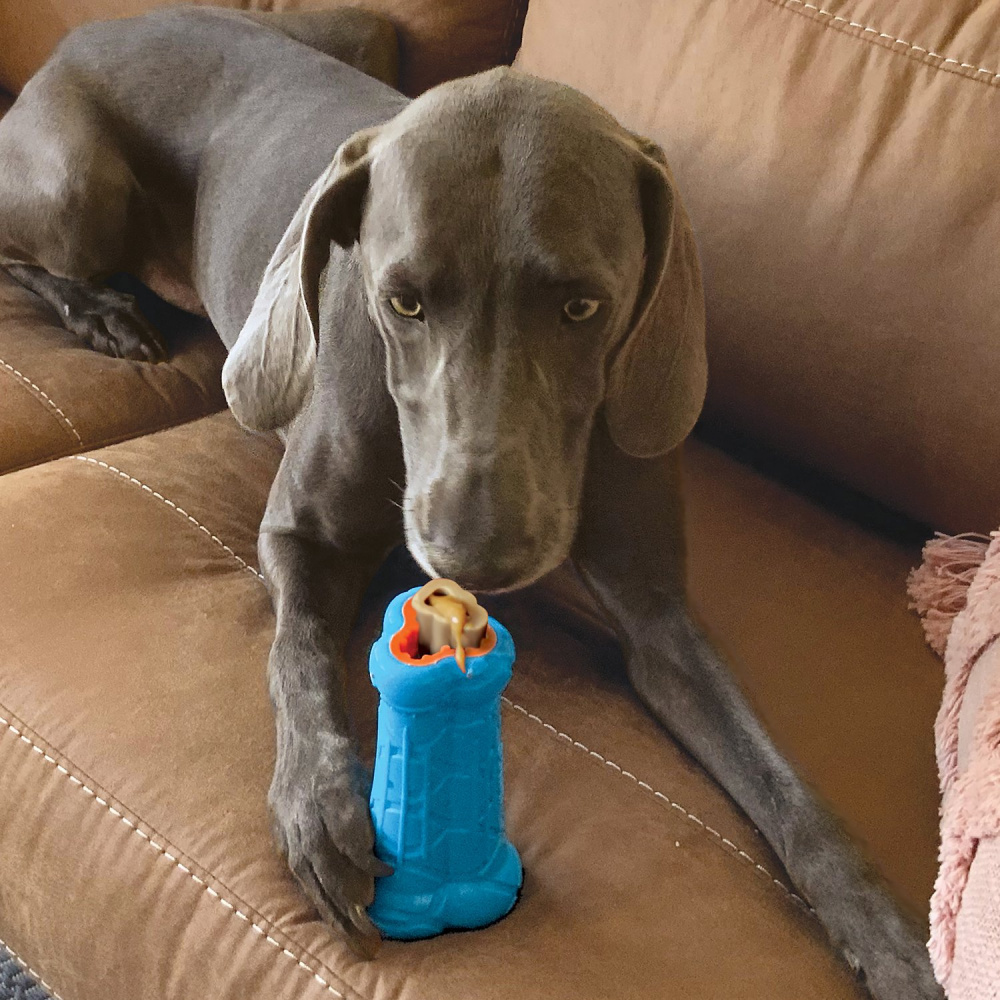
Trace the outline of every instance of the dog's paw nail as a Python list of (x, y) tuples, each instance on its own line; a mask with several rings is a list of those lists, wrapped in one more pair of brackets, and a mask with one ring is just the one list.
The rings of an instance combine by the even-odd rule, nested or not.
[(376, 857), (373, 856), (372, 862), (369, 868), (370, 872), (376, 877), (388, 877), (394, 873), (394, 868), (389, 864)]

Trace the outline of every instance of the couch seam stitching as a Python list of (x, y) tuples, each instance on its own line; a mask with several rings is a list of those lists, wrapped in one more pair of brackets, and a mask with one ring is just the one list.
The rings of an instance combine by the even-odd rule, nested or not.
[(36, 982), (52, 995), (55, 1000), (63, 1000), (59, 993), (50, 985), (33, 969), (0, 937), (0, 945), (26, 973), (32, 977)]
[(64, 425), (73, 435), (78, 443), (82, 448), (83, 444), (81, 436), (75, 426), (63, 410), (53, 401), (49, 395), (24, 374), (1, 358), (0, 359), (0, 367), (27, 385), (50, 407), (56, 412)]
[[(203, 412), (196, 412), (150, 426), (108, 435), (104, 437), (93, 439), (88, 446), (88, 450), (92, 451), (113, 445), (141, 439), (168, 430), (176, 428), (222, 413), (226, 408), (224, 403), (221, 407)], [(70, 457), (69, 455), (53, 456), (60, 458)]]
[[(804, 0), (766, 0), (771, 6), (792, 11), (839, 32), (916, 60), (935, 69), (951, 73), (996, 88), (1000, 73), (952, 58), (865, 24), (841, 16)], [(848, 29), (860, 29), (860, 34), (856, 34)], [(900, 45), (906, 46), (906, 51), (894, 47)], [(801, 7), (801, 11), (793, 11), (792, 7)], [(825, 22), (821, 18), (829, 18)]]
[(143, 482), (110, 464), (84, 455), (73, 455), (66, 459), (70, 461), (81, 461), (102, 468), (135, 486), (163, 503), (203, 533), (239, 564), (241, 568), (263, 582), (263, 575), (248, 563), (214, 533), (191, 514)]
[(643, 791), (680, 813), (689, 821), (710, 835), (724, 848), (726, 853), (738, 858), (752, 866), (758, 876), (765, 877), (798, 904), (814, 915), (814, 909), (801, 897), (730, 839), (713, 828), (683, 806), (615, 762), (543, 720), (506, 696), (501, 694), (501, 699), (506, 705), (540, 726), (558, 739), (571, 745), (635, 784)]
[[(183, 416), (178, 419), (147, 427), (141, 427), (90, 440), (86, 446), (87, 450), (92, 451), (143, 439), (166, 430), (172, 430), (223, 412), (219, 409)], [(16, 466), (0, 470), (0, 475), (12, 474), (45, 465), (50, 462), (71, 459), (78, 457), (74, 448), (54, 450), (50, 453)]]
[[(148, 844), (155, 852), (168, 860), (235, 916), (248, 924), (253, 931), (308, 973), (331, 993), (342, 1000), (349, 1000), (346, 996), (309, 966), (301, 958), (272, 937), (267, 928), (259, 925), (253, 918), (255, 916), (283, 935), (305, 955), (317, 963), (321, 969), (342, 982), (344, 986), (357, 996), (363, 996), (317, 957), (270, 921), (215, 876), (211, 876), (218, 884), (252, 915), (245, 913), (193, 871), (153, 837), (168, 841), (133, 810), (127, 810), (152, 831), (152, 837), (107, 800), (111, 799), (125, 808), (123, 803), (109, 795), (106, 800), (25, 734), (26, 727), (18, 728), (0, 714), (0, 727), (9, 731), (52, 766), (70, 782)], [(74, 769), (79, 770), (65, 755), (60, 754)]]

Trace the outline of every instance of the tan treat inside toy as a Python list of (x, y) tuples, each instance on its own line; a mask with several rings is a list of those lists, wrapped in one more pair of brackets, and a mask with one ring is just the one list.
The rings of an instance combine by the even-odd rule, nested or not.
[(453, 648), (460, 668), (465, 671), (465, 649), (478, 647), (483, 639), (488, 621), (487, 613), (477, 602), (474, 596), (452, 580), (436, 579), (428, 582), (411, 598), (419, 628), (419, 646), (433, 655), (447, 645)]

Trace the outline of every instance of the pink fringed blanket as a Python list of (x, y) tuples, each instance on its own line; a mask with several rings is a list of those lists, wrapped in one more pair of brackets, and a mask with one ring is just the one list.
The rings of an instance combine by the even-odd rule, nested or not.
[(930, 952), (937, 976), (952, 1000), (1000, 1000), (1000, 640), (1000, 531), (990, 539), (974, 536), (938, 537), (925, 547), (923, 564), (911, 575), (909, 586), (914, 605), (923, 617), (927, 640), (945, 658), (946, 686), (936, 725), (936, 749), (942, 791), (940, 868), (931, 904)]

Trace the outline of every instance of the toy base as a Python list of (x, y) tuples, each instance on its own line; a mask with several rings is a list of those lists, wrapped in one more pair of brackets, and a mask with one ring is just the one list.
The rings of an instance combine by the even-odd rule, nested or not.
[(367, 913), (384, 937), (397, 940), (413, 940), (431, 937), (451, 929), (477, 929), (495, 922), (510, 912), (517, 900), (523, 879), (523, 871), (517, 850), (507, 841), (501, 843), (489, 866), (471, 880), (462, 882), (441, 882), (418, 870), (401, 866), (390, 876), (376, 880), (375, 900)]

